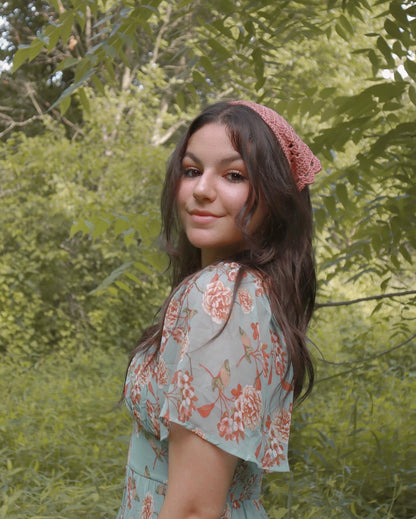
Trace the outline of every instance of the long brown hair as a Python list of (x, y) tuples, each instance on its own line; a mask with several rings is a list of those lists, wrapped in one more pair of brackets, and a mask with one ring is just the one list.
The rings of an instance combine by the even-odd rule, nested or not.
[[(146, 329), (137, 347), (132, 353), (131, 360), (138, 351), (146, 351), (154, 344), (157, 351), (160, 346), (164, 316), (173, 293), (178, 285), (201, 268), (200, 250), (191, 245), (181, 226), (176, 206), (176, 196), (183, 173), (182, 161), (190, 138), (195, 132), (208, 123), (224, 124), (233, 146), (245, 163), (250, 183), (249, 197), (235, 220), (242, 232), (248, 247), (245, 251), (229, 258), (238, 262), (242, 266), (234, 288), (236, 292), (245, 270), (258, 271), (266, 283), (272, 312), (283, 334), (293, 370), (294, 399), (300, 396), (307, 375), (307, 387), (301, 401), (310, 393), (314, 379), (313, 365), (306, 344), (306, 331), (313, 312), (316, 288), (316, 279), (312, 243), (312, 211), (308, 187), (299, 192), (297, 188), (288, 162), (275, 135), (259, 115), (246, 106), (220, 102), (209, 107), (196, 117), (180, 140), (169, 161), (161, 202), (162, 220), (162, 235), (170, 261), (172, 292), (162, 307), (158, 323)], [(260, 202), (268, 209), (265, 220), (256, 232), (250, 234), (248, 230), (250, 221)]]

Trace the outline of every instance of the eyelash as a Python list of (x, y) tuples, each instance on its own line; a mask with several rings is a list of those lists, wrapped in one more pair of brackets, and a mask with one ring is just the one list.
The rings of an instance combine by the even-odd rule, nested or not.
[(247, 178), (239, 172), (237, 171), (232, 171), (228, 173), (227, 173), (226, 177), (233, 177), (234, 175), (234, 178), (229, 178), (230, 181), (234, 183), (241, 182), (247, 180)]
[[(247, 180), (247, 177), (246, 177), (238, 171), (229, 171), (225, 176), (230, 182), (235, 183), (241, 182)], [(200, 170), (194, 167), (188, 167), (183, 169), (183, 176), (187, 178), (194, 178), (199, 175), (201, 174)]]
[(183, 169), (183, 176), (187, 177), (188, 178), (194, 178), (198, 175), (193, 174), (195, 173), (200, 174), (200, 172), (197, 168), (193, 167), (188, 167)]

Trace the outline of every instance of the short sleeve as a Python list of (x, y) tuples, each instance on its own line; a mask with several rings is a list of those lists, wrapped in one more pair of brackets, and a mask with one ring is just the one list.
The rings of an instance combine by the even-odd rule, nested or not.
[(159, 360), (165, 375), (160, 415), (162, 440), (168, 436), (170, 421), (182, 425), (218, 447), (267, 471), (289, 471), (287, 455), (293, 395), (290, 383), (291, 372), (283, 339), (274, 322), (262, 282), (256, 275), (246, 272), (235, 295), (235, 281), (239, 267), (236, 263), (223, 263), (203, 270), (182, 286), (172, 299), (166, 314)]

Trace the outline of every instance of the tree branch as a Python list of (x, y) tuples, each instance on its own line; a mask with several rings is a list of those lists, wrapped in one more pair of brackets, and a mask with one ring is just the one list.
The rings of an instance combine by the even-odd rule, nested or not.
[(8, 127), (3, 130), (0, 134), (0, 139), (5, 135), (11, 131), (16, 127), (20, 127), (29, 124), (34, 121), (42, 118), (44, 116), (42, 115), (35, 115), (23, 121), (12, 121)]
[[(327, 381), (337, 377), (351, 373), (361, 368), (360, 364), (364, 364), (392, 352), (409, 344), (412, 340), (416, 338), (416, 332), (413, 335), (401, 343), (391, 348), (382, 351), (371, 357), (367, 357), (363, 359), (354, 361), (336, 362), (328, 361), (324, 359), (320, 359), (318, 360), (326, 364), (338, 366), (346, 365), (355, 366), (350, 369), (345, 371), (339, 372), (333, 375), (317, 380), (316, 383)], [(313, 344), (313, 341), (308, 340)]]
[(377, 300), (388, 298), (399, 297), (416, 294), (416, 290), (408, 290), (410, 291), (395, 292), (384, 294), (359, 298), (351, 300), (341, 301), (336, 302), (318, 303), (316, 304), (315, 309), (319, 309), (325, 307), (347, 306), (358, 303), (366, 301)]

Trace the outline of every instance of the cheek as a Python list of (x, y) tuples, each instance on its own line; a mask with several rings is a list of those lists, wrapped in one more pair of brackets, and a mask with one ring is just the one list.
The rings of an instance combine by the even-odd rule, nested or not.
[(186, 186), (183, 181), (181, 181), (178, 186), (177, 190), (176, 199), (176, 205), (179, 211), (183, 207), (187, 199)]
[(247, 202), (249, 191), (249, 187), (242, 186), (237, 192), (235, 191), (228, 195), (227, 200), (227, 204), (230, 212), (236, 216)]

